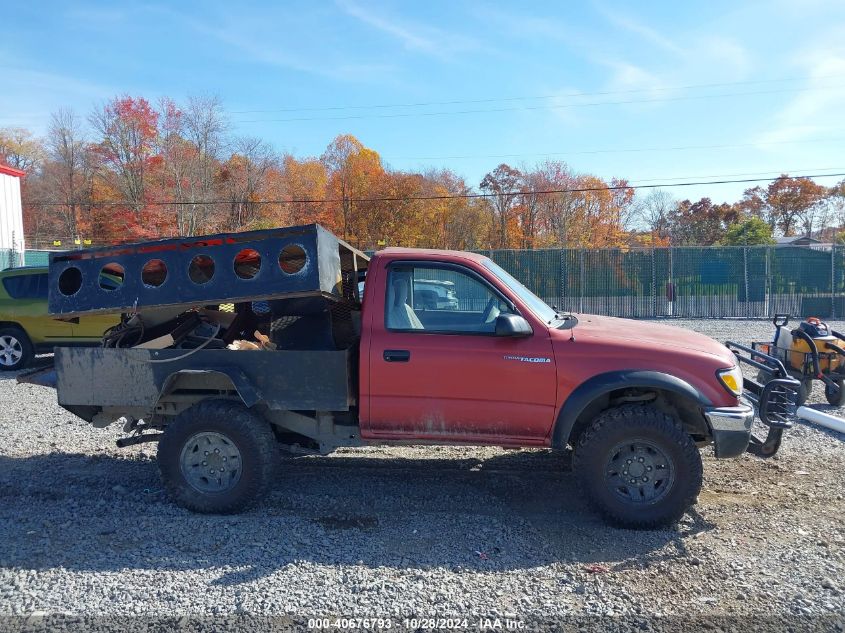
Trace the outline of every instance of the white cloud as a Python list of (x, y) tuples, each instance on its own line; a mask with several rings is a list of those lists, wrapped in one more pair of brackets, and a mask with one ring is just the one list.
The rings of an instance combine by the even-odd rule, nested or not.
[(830, 132), (843, 129), (842, 114), (845, 110), (845, 38), (845, 29), (835, 29), (820, 38), (816, 45), (793, 56), (793, 65), (802, 71), (806, 78), (803, 86), (807, 90), (791, 98), (767, 123), (767, 129), (758, 136), (757, 141), (761, 143), (789, 142), (821, 137)]
[(613, 24), (619, 28), (634, 34), (658, 48), (675, 55), (685, 55), (685, 49), (666, 36), (662, 34), (655, 29), (632, 18), (621, 14), (617, 11), (613, 10), (609, 10), (598, 4), (599, 11)]
[(272, 21), (230, 14), (225, 14), (214, 17), (209, 13), (195, 14), (181, 13), (167, 7), (158, 7), (154, 9), (172, 19), (177, 19), (197, 33), (214, 39), (226, 45), (221, 51), (274, 67), (301, 72), (341, 81), (382, 81), (395, 69), (391, 63), (360, 63), (349, 59), (341, 60), (329, 55), (325, 57), (308, 56), (305, 51), (291, 49), (282, 45), (285, 39), (280, 37), (277, 30), (272, 28)]
[(665, 96), (666, 82), (655, 74), (637, 65), (624, 61), (607, 61), (604, 63), (614, 71), (607, 83), (608, 90), (621, 92), (628, 91), (644, 92), (646, 94), (636, 98), (642, 98)]
[(0, 127), (27, 127), (38, 133), (43, 132), (42, 128), (46, 123), (55, 104), (61, 104), (65, 107), (75, 107), (85, 110), (94, 102), (114, 94), (114, 88), (101, 84), (76, 78), (72, 76), (4, 64), (0, 55), (0, 68), (3, 76), (4, 90), (0, 92)]
[(336, 0), (337, 6), (350, 16), (371, 27), (388, 35), (397, 40), (408, 50), (415, 51), (444, 60), (449, 60), (457, 53), (478, 49), (477, 43), (468, 38), (425, 25), (395, 19), (350, 0)]

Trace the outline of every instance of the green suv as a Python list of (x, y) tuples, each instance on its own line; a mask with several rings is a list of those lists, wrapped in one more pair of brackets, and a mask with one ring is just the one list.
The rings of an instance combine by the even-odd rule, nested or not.
[(29, 363), (36, 352), (50, 352), (55, 345), (98, 345), (105, 330), (120, 321), (118, 315), (88, 315), (68, 320), (59, 320), (48, 314), (47, 290), (47, 267), (23, 267), (3, 270), (0, 274), (0, 370), (5, 371), (21, 369)]

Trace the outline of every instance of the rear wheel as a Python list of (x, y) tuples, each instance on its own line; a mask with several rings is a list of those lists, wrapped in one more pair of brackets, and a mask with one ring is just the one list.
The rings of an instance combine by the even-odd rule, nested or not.
[(842, 379), (834, 381), (837, 388), (836, 390), (832, 389), (829, 385), (825, 384), (825, 396), (829, 404), (839, 407), (845, 405), (845, 386)]
[(641, 405), (625, 405), (602, 413), (582, 435), (575, 450), (573, 466), (579, 485), (595, 508), (613, 523), (630, 528), (652, 528), (673, 523), (694, 503), (701, 489), (702, 465), (700, 454), (691, 437), (674, 418), (652, 407)]
[(33, 347), (28, 337), (24, 331), (17, 327), (8, 327), (0, 329), (0, 370), (5, 371), (11, 371), (24, 368), (31, 360), (34, 354)]
[(165, 488), (176, 503), (190, 510), (203, 513), (236, 513), (250, 506), (262, 497), (272, 484), (277, 463), (277, 444), (269, 424), (239, 403), (225, 400), (207, 400), (194, 405), (177, 416), (166, 428), (158, 448), (158, 463)]

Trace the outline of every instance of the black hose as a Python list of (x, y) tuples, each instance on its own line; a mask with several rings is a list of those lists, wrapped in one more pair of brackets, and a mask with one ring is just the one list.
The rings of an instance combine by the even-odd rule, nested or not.
[[(136, 315), (109, 328), (105, 332), (102, 339), (103, 348), (110, 348), (131, 347), (140, 343), (143, 339), (145, 328), (143, 321), (138, 315)], [(135, 339), (131, 344), (123, 345), (124, 337), (135, 335)], [(133, 318), (137, 319), (137, 323), (133, 324), (129, 324)]]

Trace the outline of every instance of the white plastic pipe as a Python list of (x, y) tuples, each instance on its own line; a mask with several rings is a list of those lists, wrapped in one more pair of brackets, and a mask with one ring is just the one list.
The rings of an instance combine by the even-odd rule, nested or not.
[(803, 406), (798, 408), (796, 413), (797, 417), (821, 426), (831, 429), (840, 433), (845, 433), (845, 420), (821, 411), (807, 407)]

